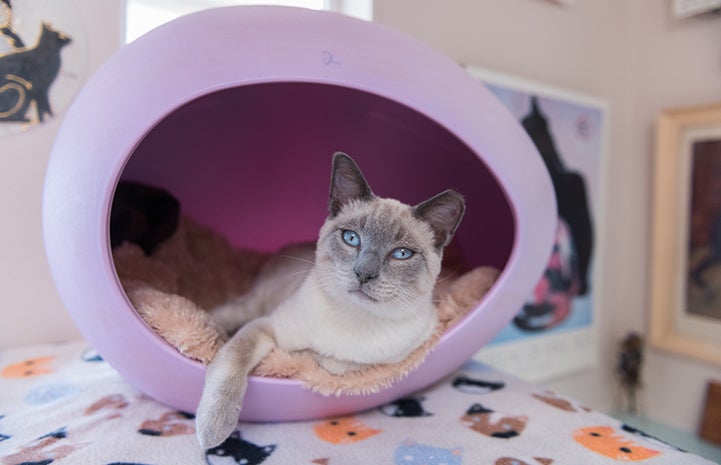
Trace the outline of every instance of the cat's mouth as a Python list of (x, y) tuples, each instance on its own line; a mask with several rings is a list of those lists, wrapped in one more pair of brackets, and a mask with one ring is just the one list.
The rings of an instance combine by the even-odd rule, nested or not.
[(369, 294), (361, 288), (357, 288), (349, 291), (350, 294), (356, 298), (357, 298), (365, 302), (370, 302), (375, 303), (379, 302), (379, 300)]

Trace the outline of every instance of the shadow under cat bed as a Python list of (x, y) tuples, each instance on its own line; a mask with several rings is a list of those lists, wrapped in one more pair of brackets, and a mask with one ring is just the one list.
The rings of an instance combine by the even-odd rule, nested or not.
[[(117, 189), (111, 220), (111, 239), (116, 270), (126, 294), (138, 313), (149, 326), (182, 354), (207, 364), (230, 335), (214, 321), (208, 310), (248, 291), (271, 254), (256, 250), (235, 248), (225, 238), (188, 217), (181, 216), (179, 201), (164, 190), (125, 181)], [(303, 382), (306, 387), (323, 395), (364, 394), (376, 392), (402, 378), (419, 365), (443, 333), (465, 315), (489, 291), (499, 273), (493, 267), (478, 267), (466, 272), (461, 271), (462, 265), (450, 246), (434, 291), (434, 300), (438, 314), (438, 324), (431, 337), (402, 361), (394, 364), (379, 364), (338, 375), (327, 372), (307, 352), (290, 352), (275, 348), (252, 373), (258, 376), (295, 379)]]

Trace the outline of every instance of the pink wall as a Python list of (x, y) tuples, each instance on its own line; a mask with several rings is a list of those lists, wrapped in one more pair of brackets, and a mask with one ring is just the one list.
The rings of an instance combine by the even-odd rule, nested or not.
[[(46, 166), (55, 137), (67, 107), (55, 108), (56, 116), (42, 125), (27, 130), (0, 137), (0, 209), (3, 213), (0, 235), (0, 288), (4, 304), (0, 310), (0, 349), (25, 344), (76, 339), (80, 337), (60, 300), (48, 268), (43, 241), (41, 215), (43, 186)], [(78, 30), (72, 29), (76, 46), (84, 49), (85, 54), (78, 52), (85, 61), (84, 73), (68, 73), (64, 78), (83, 80), (102, 64), (122, 43), (124, 0), (108, 0), (101, 2), (93, 0), (75, 0), (72, 8), (66, 9), (64, 18), (55, 18), (53, 26), (63, 30), (67, 22), (80, 25)], [(13, 2), (19, 19), (19, 2)]]
[[(676, 20), (670, 16), (671, 2), (652, 0), (580, 0), (565, 8), (545, 0), (457, 0), (451, 3), (413, 0), (375, 0), (374, 5), (375, 20), (410, 34), (450, 55), (457, 61), (595, 96), (609, 103), (610, 127), (601, 217), (603, 221), (598, 230), (603, 264), (598, 291), (602, 293), (600, 362), (597, 370), (583, 372), (549, 383), (550, 388), (565, 392), (602, 409), (613, 408), (617, 392), (612, 370), (617, 341), (630, 329), (645, 331), (648, 311), (647, 269), (650, 234), (652, 143), (655, 117), (662, 108), (721, 101), (721, 17), (715, 16)], [(696, 429), (706, 380), (711, 377), (721, 378), (721, 369), (664, 354), (652, 349), (648, 353), (644, 399), (646, 412), (656, 419), (691, 430)]]
[[(629, 135), (626, 153), (629, 157), (634, 153), (640, 153), (645, 169), (639, 189), (643, 188), (643, 208), (650, 209), (650, 200), (645, 193), (651, 191), (649, 172), (653, 164), (653, 134), (655, 118), (662, 109), (717, 102), (721, 102), (721, 15), (704, 16), (680, 21), (673, 18), (668, 9), (650, 8), (650, 0), (632, 2), (631, 18), (636, 26), (638, 48), (634, 60), (630, 63), (631, 87), (634, 91), (634, 98), (626, 105), (632, 113), (633, 132)], [(646, 373), (648, 387), (645, 393), (646, 407), (650, 414), (664, 422), (695, 431), (699, 425), (707, 381), (721, 379), (721, 367), (702, 363), (683, 357), (651, 349), (649, 354)], [(628, 323), (637, 328), (645, 328), (647, 313), (634, 312), (634, 319)], [(648, 264), (648, 247), (639, 242), (639, 251), (636, 255)], [(651, 232), (648, 222), (644, 222), (641, 239), (648, 237)], [(617, 334), (623, 329), (619, 315), (615, 329)], [(638, 285), (645, 290), (646, 279), (641, 279)], [(648, 308), (648, 301), (644, 300), (644, 308)]]

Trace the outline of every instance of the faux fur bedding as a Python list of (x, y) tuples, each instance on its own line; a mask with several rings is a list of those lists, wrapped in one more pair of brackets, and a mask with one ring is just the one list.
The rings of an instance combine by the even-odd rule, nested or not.
[[(239, 295), (247, 291), (265, 258), (264, 254), (256, 251), (235, 249), (223, 238), (207, 228), (182, 216), (177, 228), (169, 238), (161, 243), (148, 255), (137, 245), (126, 242), (114, 248), (114, 259), (117, 272), (126, 293), (141, 317), (159, 334), (186, 356), (207, 363), (229, 336), (215, 323), (206, 311), (234, 295)], [(379, 365), (339, 376), (330, 374), (319, 366), (309, 355), (302, 353), (290, 353), (276, 349), (255, 370), (255, 375), (299, 379), (309, 388), (322, 394), (359, 393), (375, 392), (402, 378), (419, 365), (445, 331), (459, 321), (485, 294), (492, 287), (498, 272), (491, 268), (481, 267), (462, 274), (447, 271), (442, 274), (436, 289), (436, 297), (438, 304), (439, 324), (432, 338), (403, 361), (397, 364)]]

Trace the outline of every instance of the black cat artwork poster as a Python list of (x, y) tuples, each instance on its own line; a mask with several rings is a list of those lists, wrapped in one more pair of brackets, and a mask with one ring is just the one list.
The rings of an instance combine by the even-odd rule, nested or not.
[(78, 12), (72, 0), (0, 0), (0, 136), (11, 134), (29, 129), (46, 123), (59, 114), (68, 106), (81, 86), (86, 70), (87, 53), (83, 30)]
[(527, 132), (548, 171), (555, 192), (558, 214), (556, 235), (545, 272), (512, 322), (498, 334), (492, 343), (477, 356), (480, 360), (499, 365), (534, 382), (544, 381), (563, 374), (592, 366), (598, 357), (595, 310), (599, 305), (596, 291), (599, 241), (594, 227), (598, 222), (604, 160), (606, 104), (592, 97), (476, 68), (469, 68), (469, 72), (481, 81), (509, 110)]

